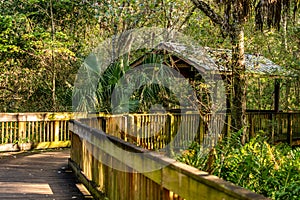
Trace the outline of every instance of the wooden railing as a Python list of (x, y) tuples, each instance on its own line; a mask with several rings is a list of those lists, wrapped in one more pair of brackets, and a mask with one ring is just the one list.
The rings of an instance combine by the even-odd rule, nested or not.
[(0, 113), (0, 144), (9, 144), (32, 143), (32, 147), (37, 149), (47, 148), (66, 147), (70, 146), (70, 139), (68, 131), (68, 120), (72, 118), (73, 114), (71, 113)]
[[(148, 149), (159, 149), (164, 148), (166, 144), (169, 144), (173, 136), (175, 136), (177, 132), (180, 132), (187, 137), (191, 137), (192, 135), (196, 135), (198, 130), (198, 123), (201, 127), (205, 127), (204, 122), (199, 120), (199, 116), (195, 114), (188, 114), (184, 115), (174, 114), (131, 114), (127, 115), (105, 115), (101, 117), (95, 118), (91, 118), (83, 119), (80, 121), (92, 127), (100, 129), (104, 131), (110, 135), (114, 136), (138, 145)], [(182, 145), (182, 141), (178, 137), (174, 145), (178, 146)], [(202, 130), (200, 134), (204, 133)]]
[[(103, 130), (109, 134), (149, 149), (160, 149), (165, 147), (172, 139), (177, 132), (181, 132), (183, 136), (178, 138), (174, 141), (174, 146), (183, 146), (185, 141), (195, 140), (203, 143), (208, 141), (215, 142), (219, 136), (230, 134), (231, 118), (230, 114), (225, 118), (220, 114), (215, 116), (213, 124), (214, 130), (209, 131), (208, 123), (212, 117), (209, 115), (200, 117), (195, 114), (182, 114), (171, 113), (167, 114), (138, 114), (116, 115), (97, 115), (93, 118), (82, 119), (81, 121), (95, 128)], [(0, 144), (9, 144), (22, 143), (28, 141), (32, 142), (34, 148), (44, 148), (65, 147), (70, 145), (67, 121), (74, 118), (74, 113), (0, 113)], [(300, 137), (300, 113), (248, 112), (247, 117), (249, 126), (248, 129), (248, 138), (252, 137), (259, 132), (262, 131), (269, 136), (272, 142), (286, 141), (292, 145), (299, 145)], [(224, 124), (223, 129), (219, 128)]]
[[(174, 146), (184, 146), (186, 141), (197, 141), (201, 143), (215, 143), (219, 138), (230, 134), (231, 120), (231, 116), (229, 113), (225, 118), (224, 114), (215, 115), (212, 122), (211, 115), (207, 115), (203, 117), (198, 116), (195, 114), (129, 114), (127, 115), (105, 115), (101, 117), (83, 119), (82, 122), (92, 127), (103, 130), (110, 135), (120, 138), (148, 149), (160, 149), (166, 147), (178, 132), (182, 135), (174, 140)], [(300, 113), (285, 113), (263, 112), (247, 112), (248, 128), (247, 127), (248, 132), (247, 139), (253, 137), (258, 133), (264, 134), (270, 137), (270, 142), (274, 143), (282, 141), (285, 141), (293, 145), (299, 144), (300, 138)]]
[(247, 114), (249, 125), (248, 129), (249, 133), (249, 137), (252, 137), (259, 132), (263, 131), (270, 138), (271, 142), (276, 143), (276, 142), (285, 141), (292, 145), (299, 145), (300, 139), (300, 113), (296, 112), (280, 112), (276, 113), (272, 112), (251, 112)]
[(97, 199), (118, 199), (123, 200), (132, 199), (167, 200), (172, 199), (177, 200), (186, 199), (196, 200), (247, 199), (266, 199), (264, 197), (220, 179), (217, 177), (166, 157), (157, 153), (146, 150), (112, 136), (106, 134), (100, 130), (92, 128), (77, 121), (69, 121), (69, 127), (72, 142), (71, 151), (71, 157), (69, 164), (80, 179)]

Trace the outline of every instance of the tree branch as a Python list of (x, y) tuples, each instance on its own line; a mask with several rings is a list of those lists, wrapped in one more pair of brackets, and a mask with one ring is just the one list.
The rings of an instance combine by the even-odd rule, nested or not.
[(223, 18), (214, 11), (208, 4), (203, 1), (197, 0), (192, 0), (193, 4), (199, 9), (215, 23), (221, 26), (222, 27), (224, 22)]
[(225, 19), (224, 19), (211, 8), (208, 4), (203, 1), (199, 0), (191, 0), (195, 6), (199, 9), (208, 17), (216, 24), (219, 25), (222, 30), (226, 36), (231, 33), (231, 32), (233, 28), (230, 24), (227, 23)]
[(181, 24), (178, 29), (181, 29), (184, 24), (188, 22), (188, 21), (191, 17), (196, 8), (196, 6), (194, 6), (188, 14), (184, 20)]

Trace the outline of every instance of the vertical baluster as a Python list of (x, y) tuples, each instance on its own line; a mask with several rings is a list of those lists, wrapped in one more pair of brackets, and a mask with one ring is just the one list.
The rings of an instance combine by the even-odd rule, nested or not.
[(64, 136), (64, 131), (65, 133), (64, 128), (64, 121), (60, 121), (59, 124), (59, 140), (61, 141), (65, 141)]
[(35, 140), (35, 131), (34, 127), (35, 121), (32, 121), (31, 124), (31, 139), (34, 140)]
[(142, 124), (141, 120), (142, 122), (141, 115), (137, 115), (137, 128), (136, 137), (136, 141), (135, 141), (139, 146), (141, 144), (140, 139), (141, 141), (141, 136), (140, 135), (142, 132), (142, 127), (141, 122)]
[(4, 134), (4, 130), (5, 122), (1, 122), (1, 142), (3, 145), (5, 136)]
[(137, 139), (139, 136), (140, 144), (144, 146), (146, 149), (147, 145), (147, 134), (144, 126), (143, 125), (145, 120), (143, 114), (137, 114), (136, 117), (136, 133), (135, 135)]
[(142, 125), (145, 125), (143, 126), (147, 127), (148, 143), (148, 149), (152, 149), (153, 148), (152, 144), (153, 146), (153, 141), (152, 137), (153, 139), (152, 135), (153, 136), (151, 132), (151, 116), (149, 115), (145, 115), (146, 119), (146, 123)]
[(141, 120), (143, 120), (140, 124), (141, 128), (144, 128), (145, 139), (146, 146), (149, 150), (150, 148), (150, 136), (151, 136), (148, 129), (148, 117), (144, 114), (143, 113)]
[(66, 122), (68, 121), (64, 120), (61, 122), (61, 140), (63, 141), (67, 141), (67, 136), (66, 138), (67, 132)]
[(47, 121), (47, 128), (46, 141), (49, 142), (50, 141), (50, 137), (51, 125), (51, 121)]
[(47, 125), (47, 121), (45, 121), (42, 123), (43, 131), (43, 136), (42, 134), (43, 138), (43, 142), (46, 142), (46, 133)]
[(8, 126), (9, 122), (6, 122), (5, 135), (5, 143), (8, 143), (9, 134), (8, 130)]
[(64, 134), (65, 138), (64, 136), (65, 140), (70, 140), (70, 139), (69, 135), (70, 137), (68, 130), (68, 121), (63, 122), (65, 123), (65, 129)]
[(10, 122), (9, 127), (10, 131), (9, 129), (9, 135), (10, 141), (8, 142), (12, 143), (13, 141), (13, 122)]
[(17, 122), (14, 122), (14, 143), (17, 139)]
[(52, 121), (53, 129), (52, 135), (53, 133), (54, 135), (54, 141), (57, 142), (61, 139), (59, 139), (60, 129), (59, 125), (60, 127), (60, 121), (54, 121), (53, 123)]
[(55, 121), (50, 121), (50, 126), (49, 139), (50, 142), (56, 141), (55, 140), (56, 135), (54, 134), (56, 134), (55, 131)]
[(29, 138), (30, 140), (32, 135), (31, 132), (31, 122), (27, 122), (28, 127), (27, 125), (28, 128), (27, 135), (28, 140)]
[(37, 121), (35, 125), (36, 131), (36, 138), (37, 142), (41, 142), (41, 131), (40, 133), (41, 129), (41, 125), (42, 121), (38, 121), (38, 123)]

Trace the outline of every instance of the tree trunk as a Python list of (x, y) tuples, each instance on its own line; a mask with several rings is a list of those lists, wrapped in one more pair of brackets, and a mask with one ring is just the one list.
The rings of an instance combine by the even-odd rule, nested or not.
[(246, 118), (246, 84), (245, 67), (244, 44), (244, 29), (242, 25), (237, 25), (234, 31), (231, 36), (232, 42), (232, 76), (233, 80), (232, 81), (233, 85), (232, 90), (232, 103), (231, 107), (232, 115), (232, 130), (236, 132), (243, 129), (242, 142), (244, 145), (246, 138), (246, 131), (247, 133), (246, 126), (247, 125)]
[[(243, 129), (242, 143), (244, 144), (246, 139), (247, 126), (246, 117), (246, 84), (245, 67), (244, 44), (244, 28), (245, 18), (247, 14), (245, 14), (245, 2), (241, 0), (227, 1), (228, 8), (224, 19), (219, 15), (204, 1), (196, 0), (192, 0), (195, 6), (205, 13), (215, 24), (220, 26), (225, 34), (230, 35), (232, 46), (232, 100), (231, 104), (232, 120), (232, 126), (231, 131), (238, 131)], [(228, 17), (232, 16), (232, 23), (227, 23), (230, 21)]]
[(285, 51), (287, 52), (288, 48), (287, 39), (287, 32), (288, 16), (288, 11), (287, 7), (284, 7), (283, 18), (283, 46)]
[[(51, 55), (52, 59), (52, 68), (53, 72), (52, 81), (52, 106), (53, 111), (56, 111), (56, 77), (55, 60), (54, 56), (53, 45), (51, 51), (52, 51)], [(51, 25), (51, 31), (52, 43), (54, 43), (55, 39), (55, 26), (54, 22), (53, 7), (52, 0), (50, 0), (50, 7)]]

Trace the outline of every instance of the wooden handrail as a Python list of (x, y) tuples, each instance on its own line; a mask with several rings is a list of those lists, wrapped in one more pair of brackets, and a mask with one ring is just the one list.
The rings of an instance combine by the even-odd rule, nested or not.
[(53, 113), (43, 112), (40, 112), (36, 113), (0, 113), (0, 122), (16, 122), (20, 121), (24, 122), (29, 121), (45, 121), (64, 120), (68, 120), (73, 118), (73, 113), (69, 112), (61, 112)]
[[(67, 123), (69, 119), (73, 118), (74, 113), (43, 113), (0, 113), (0, 144), (15, 144), (28, 143), (32, 143), (32, 148), (36, 148), (40, 149), (49, 148), (66, 147), (70, 146), (70, 140), (68, 130)], [(12, 149), (3, 148), (3, 151), (16, 150), (15, 146), (12, 146)], [(0, 149), (1, 152), (1, 146)]]
[[(80, 178), (95, 196), (100, 198), (105, 196), (109, 199), (161, 199), (163, 200), (176, 198), (181, 199), (202, 200), (219, 199), (239, 199), (246, 200), (254, 199), (267, 199), (267, 198), (232, 184), (212, 175), (171, 159), (160, 154), (143, 149), (110, 135), (105, 134), (103, 131), (92, 128), (77, 121), (70, 120), (69, 125), (69, 129), (72, 135), (71, 159), (69, 164)], [(155, 166), (155, 170), (145, 170), (150, 168)]]

